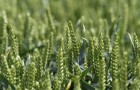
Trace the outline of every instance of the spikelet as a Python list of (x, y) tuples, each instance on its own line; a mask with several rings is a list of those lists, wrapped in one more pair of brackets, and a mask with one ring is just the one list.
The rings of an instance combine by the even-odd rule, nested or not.
[(21, 83), (21, 79), (23, 78), (23, 72), (24, 70), (23, 69), (24, 67), (21, 60), (19, 56), (15, 57), (17, 58), (10, 56), (12, 58), (10, 58), (13, 62), (14, 60), (14, 64), (13, 64), (15, 68), (16, 72), (16, 84)]
[[(11, 72), (12, 82), (13, 85), (16, 86), (16, 70), (13, 64), (10, 69)], [(20, 86), (20, 83), (19, 84)]]
[(78, 76), (80, 78), (81, 73), (82, 75), (80, 67), (76, 62), (74, 69), (75, 69), (75, 76)]
[(2, 54), (1, 57), (0, 63), (2, 64), (0, 64), (2, 69), (1, 68), (1, 73), (6, 79), (12, 83), (13, 83), (12, 78), (13, 78), (11, 74), (11, 72), (8, 65), (7, 61), (6, 56)]
[(46, 55), (47, 53), (46, 59), (46, 63), (45, 63), (48, 67), (50, 65), (51, 59), (51, 54), (53, 53), (54, 49), (53, 45), (54, 43), (54, 33), (52, 31), (49, 38), (48, 46), (46, 47), (49, 47), (45, 49), (48, 49), (45, 51), (47, 51)]
[(52, 90), (51, 85), (51, 83), (49, 71), (50, 70), (46, 69), (45, 78), (44, 82), (43, 83), (43, 89), (46, 90)]
[[(97, 39), (95, 37), (94, 40), (95, 38), (94, 49), (94, 63), (95, 75), (97, 77), (99, 77), (99, 53), (98, 55), (99, 51), (99, 48), (97, 43)], [(97, 79), (97, 78), (96, 77), (96, 79)]]
[(130, 90), (139, 90), (140, 88), (139, 83), (140, 85), (140, 70), (139, 66), (140, 68), (140, 63), (137, 63), (136, 67), (135, 65), (136, 71), (136, 76), (135, 74), (134, 79), (131, 83)]
[(38, 50), (36, 49), (34, 53), (33, 52), (33, 56), (35, 63), (35, 65), (37, 69), (36, 78), (36, 82), (37, 80), (40, 84), (40, 80), (42, 77), (43, 71), (43, 67), (42, 60), (41, 56)]
[(58, 77), (55, 77), (53, 88), (53, 90), (61, 90), (61, 83), (62, 83), (59, 78), (58, 80)]
[(63, 45), (64, 41), (63, 43), (63, 39), (62, 38), (61, 43), (57, 57), (57, 61), (58, 73), (58, 78), (61, 80), (63, 80), (64, 76), (64, 58)]
[(133, 53), (134, 61), (132, 62), (133, 66), (132, 68), (133, 70), (133, 75), (136, 75), (137, 71), (137, 66), (136, 68), (137, 65), (140, 61), (139, 62), (139, 57), (140, 53), (139, 55), (140, 51), (140, 48), (138, 38), (136, 34), (137, 33), (133, 33), (133, 44), (134, 42)]
[[(68, 65), (67, 67), (68, 64), (66, 60), (66, 58), (69, 58), (65, 56), (67, 56), (64, 44), (64, 41), (62, 37), (59, 53), (63, 52), (62, 53), (62, 56), (59, 57), (59, 61), (62, 61), (58, 63), (60, 63), (58, 68), (59, 73), (58, 71), (58, 75), (61, 75), (57, 77), (61, 80), (62, 79), (62, 81), (61, 88), (65, 88), (66, 87), (67, 77), (69, 76), (68, 73)], [(59, 71), (59, 69), (60, 66), (61, 71)], [(60, 59), (60, 57), (61, 57), (61, 58)], [(61, 77), (62, 77), (63, 78), (61, 78)]]
[(134, 50), (134, 57), (136, 60), (136, 62), (139, 57), (140, 55), (140, 47), (137, 35), (136, 34), (135, 32), (133, 35)]
[(74, 63), (73, 55), (73, 51), (71, 47), (71, 39), (69, 27), (66, 27), (66, 32), (65, 36), (66, 36), (64, 49), (65, 51), (65, 58), (67, 63), (66, 65), (68, 68), (68, 70), (70, 73), (74, 73), (74, 69), (73, 66), (74, 68), (73, 61)]
[(69, 26), (71, 40), (72, 44), (72, 48), (74, 55), (74, 60), (75, 58), (77, 62), (77, 60), (79, 55), (79, 49), (78, 45), (74, 31), (74, 29), (71, 21), (68, 22), (68, 28)]
[[(93, 68), (91, 69), (91, 72), (93, 77), (95, 73), (96, 74), (97, 68), (96, 68), (97, 67), (95, 63), (95, 59), (97, 60), (97, 56), (95, 56), (95, 48), (97, 48), (96, 44), (97, 45), (97, 43), (95, 37), (91, 38), (91, 45), (90, 46), (91, 46), (91, 49), (90, 48), (88, 49), (88, 54), (89, 56), (87, 57), (93, 61), (90, 61), (90, 63), (88, 64), (89, 66), (93, 66)], [(92, 54), (93, 56), (91, 56)], [(89, 53), (91, 53), (89, 54)], [(91, 58), (91, 57), (93, 57)], [(89, 60), (88, 61), (89, 62)], [(89, 49), (90, 49), (90, 50)], [(89, 52), (90, 51), (90, 52)], [(95, 58), (96, 57), (96, 58)], [(96, 63), (97, 63), (97, 62)]]
[(92, 66), (93, 65), (94, 53), (94, 40), (95, 39), (91, 38), (90, 37), (88, 50), (87, 61), (88, 67)]
[(81, 90), (80, 79), (81, 72), (80, 67), (77, 63), (75, 66), (75, 75), (74, 86), (74, 90)]
[(65, 67), (64, 65), (65, 69), (64, 67), (65, 71), (64, 69), (65, 74), (65, 78), (68, 77), (68, 60), (69, 56), (68, 56), (70, 49), (70, 42), (71, 44), (70, 39), (70, 35), (69, 28), (67, 26), (66, 29), (65, 35), (66, 39), (63, 40), (65, 40), (64, 43), (63, 49), (64, 51), (64, 63)]
[(6, 28), (7, 18), (5, 14), (5, 12), (2, 12), (0, 16), (0, 55), (4, 52), (5, 53), (7, 45), (7, 39)]
[[(65, 40), (64, 43), (64, 49), (65, 53), (64, 54), (66, 61), (67, 62), (69, 61), (69, 56), (68, 55), (70, 51), (71, 45), (69, 44), (71, 44), (70, 31), (68, 27), (66, 27), (65, 35), (66, 39), (63, 40)], [(68, 63), (67, 64), (66, 62), (66, 66), (68, 66)]]
[(22, 83), (23, 83), (22, 87), (23, 89), (27, 89), (32, 90), (35, 82), (36, 69), (35, 64), (34, 62), (30, 62), (26, 67), (23, 79)]
[(50, 42), (51, 41), (47, 40), (44, 52), (43, 65), (45, 71), (46, 67), (48, 67), (49, 63), (49, 60), (48, 62), (50, 55), (51, 51), (51, 47)]
[(56, 31), (55, 32), (55, 27), (53, 23), (53, 21), (49, 7), (46, 9), (46, 13), (48, 18), (48, 23), (50, 27), (50, 32), (51, 32), (55, 33)]
[(100, 86), (100, 90), (105, 90), (105, 86), (107, 86), (105, 84), (106, 80), (105, 75), (106, 77), (106, 72), (105, 67), (106, 69), (105, 65), (104, 54), (104, 45), (103, 40), (102, 33), (100, 33), (99, 38), (99, 76)]
[(74, 74), (74, 57), (72, 49), (70, 49), (68, 55), (68, 71), (72, 74)]
[(19, 56), (18, 49), (18, 44), (17, 39), (13, 33), (12, 28), (9, 24), (7, 27), (7, 29), (9, 40), (9, 44), (10, 42), (11, 48), (14, 56), (15, 58), (18, 54)]
[(114, 38), (114, 43), (112, 49), (111, 60), (112, 64), (111, 62), (112, 74), (112, 84), (113, 90), (118, 90), (119, 86), (118, 83), (119, 85), (118, 80), (118, 53), (119, 55), (118, 51), (119, 47), (118, 46), (118, 35), (116, 32)]
[(134, 62), (132, 62), (133, 64), (133, 69), (132, 67), (133, 71), (133, 74), (135, 79), (134, 79), (132, 87), (133, 86), (134, 86), (136, 90), (137, 89), (139, 88), (138, 85), (140, 82), (140, 75), (139, 77), (140, 73), (140, 67), (139, 69), (140, 65), (140, 48), (138, 38), (135, 32), (133, 35), (133, 40), (134, 46), (133, 50), (134, 49), (133, 53), (134, 55)]
[(49, 38), (50, 39), (46, 41), (46, 46), (45, 47), (42, 63), (43, 61), (43, 66), (44, 70), (50, 65), (51, 59), (51, 55), (53, 52), (54, 47), (53, 49), (54, 39), (54, 33), (52, 31)]
[(65, 79), (69, 76), (68, 71), (68, 65), (67, 60), (67, 56), (64, 45), (62, 46), (63, 48), (63, 53), (64, 53), (63, 57), (64, 61), (63, 60), (64, 64), (64, 79), (67, 80)]
[(50, 53), (49, 53), (47, 58), (48, 60), (48, 65), (50, 63), (51, 55), (53, 52), (54, 48), (53, 43), (54, 45), (54, 33), (52, 31), (51, 33), (50, 36), (51, 34), (49, 41), (50, 39), (50, 49), (49, 47)]
[(107, 53), (110, 53), (110, 43), (109, 32), (107, 20), (104, 20), (104, 48)]
[(66, 27), (65, 38), (66, 36), (65, 45), (65, 49), (67, 52), (70, 48), (71, 39), (70, 36), (70, 31), (68, 27)]
[(120, 86), (122, 87), (119, 87), (123, 90), (127, 90), (127, 72), (128, 64), (128, 60), (127, 56), (128, 54), (125, 50), (123, 53), (122, 64), (121, 64), (120, 77), (121, 85)]

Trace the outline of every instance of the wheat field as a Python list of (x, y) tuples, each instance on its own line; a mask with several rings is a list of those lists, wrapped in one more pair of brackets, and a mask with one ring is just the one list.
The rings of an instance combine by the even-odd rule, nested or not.
[(140, 5), (139, 0), (0, 0), (0, 90), (140, 90), (140, 46), (139, 42), (140, 38)]

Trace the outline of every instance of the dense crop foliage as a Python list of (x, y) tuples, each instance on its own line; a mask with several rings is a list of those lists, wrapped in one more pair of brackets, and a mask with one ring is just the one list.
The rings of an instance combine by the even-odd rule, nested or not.
[(140, 26), (140, 5), (139, 0), (0, 0), (0, 90), (140, 90), (140, 43), (139, 45), (140, 36), (139, 38), (140, 32), (139, 30)]

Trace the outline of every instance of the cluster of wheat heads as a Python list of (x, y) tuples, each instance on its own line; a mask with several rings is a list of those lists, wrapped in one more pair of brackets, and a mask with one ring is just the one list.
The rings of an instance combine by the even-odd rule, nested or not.
[[(140, 52), (139, 35), (139, 12), (135, 11), (139, 8), (138, 0), (129, 1), (123, 0), (114, 1), (108, 0), (108, 3), (103, 0), (98, 0), (97, 1), (87, 0), (88, 1), (81, 0), (81, 3), (77, 0), (55, 0), (57, 1), (49, 0), (49, 2), (43, 0), (32, 2), (35, 0), (16, 0), (10, 1), (6, 0), (5, 1), (0, 0), (0, 67), (0, 90), (140, 90), (140, 65), (139, 56)], [(65, 20), (66, 17), (69, 17), (68, 21)], [(50, 7), (45, 8), (49, 5)], [(75, 3), (79, 3), (78, 5)], [(68, 11), (68, 13), (64, 12)]]

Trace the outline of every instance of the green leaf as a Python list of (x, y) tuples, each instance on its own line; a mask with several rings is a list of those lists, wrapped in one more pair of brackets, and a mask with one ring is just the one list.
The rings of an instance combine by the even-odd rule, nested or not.
[(94, 90), (96, 89), (83, 80), (81, 80), (81, 86), (82, 90)]
[(91, 67), (90, 67), (83, 71), (80, 77), (82, 78), (80, 79), (83, 79), (93, 67), (92, 65)]
[(133, 49), (135, 49), (135, 47), (133, 41), (133, 40), (130, 34), (128, 33), (129, 38), (131, 42)]

